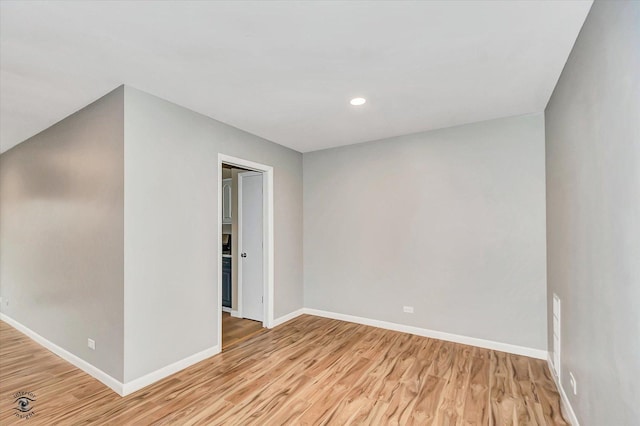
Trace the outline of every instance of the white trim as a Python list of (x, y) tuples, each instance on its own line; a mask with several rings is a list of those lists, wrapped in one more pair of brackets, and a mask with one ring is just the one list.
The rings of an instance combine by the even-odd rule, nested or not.
[(276, 327), (301, 315), (305, 313), (305, 308), (301, 308), (297, 310), (290, 313), (277, 318), (273, 321), (273, 327)]
[(243, 318), (242, 317), (238, 311), (236, 310), (231, 310), (230, 313), (231, 317), (239, 318)]
[(58, 356), (96, 379), (113, 390), (121, 396), (125, 396), (145, 387), (177, 372), (221, 352), (218, 345), (187, 357), (183, 359), (161, 368), (142, 377), (126, 383), (123, 383), (109, 375), (93, 365), (64, 349), (8, 316), (0, 312), (0, 319)]
[(516, 354), (544, 360), (548, 359), (548, 351), (537, 349), (471, 337), (443, 332), (412, 326), (355, 316), (314, 309), (308, 308), (304, 308), (302, 313), (323, 317), (366, 325), (396, 331), (458, 343), (469, 345)]
[(219, 346), (215, 346), (192, 355), (147, 374), (141, 377), (128, 382), (124, 384), (121, 395), (126, 396), (160, 380), (165, 378), (197, 363), (221, 352)]
[(216, 306), (218, 310), (218, 347), (222, 348), (222, 310), (217, 307), (222, 307), (222, 258), (221, 254), (222, 246), (222, 163), (233, 165), (263, 173), (263, 201), (264, 205), (263, 212), (265, 222), (263, 239), (264, 245), (263, 255), (264, 281), (265, 314), (263, 324), (267, 328), (272, 328), (274, 320), (274, 243), (274, 168), (270, 166), (218, 153), (218, 180), (217, 184), (218, 202), (218, 224), (217, 228), (218, 240), (217, 248), (219, 252), (217, 257), (218, 267), (218, 298)]
[(241, 179), (238, 172), (237, 181), (236, 179), (237, 185), (236, 191), (237, 198), (236, 203), (237, 209), (236, 213), (237, 221), (236, 229), (238, 234), (236, 239), (237, 243), (235, 250), (236, 258), (237, 260), (235, 264), (237, 268), (236, 272), (236, 294), (237, 296), (236, 305), (239, 318), (243, 318), (243, 313), (242, 306), (243, 308), (242, 275), (242, 270), (241, 266), (242, 260), (242, 239), (243, 235), (241, 201), (243, 194), (242, 186), (240, 182)]
[[(95, 378), (113, 390), (121, 396), (125, 396), (160, 380), (205, 359), (220, 353), (220, 345), (207, 349), (161, 368), (142, 377), (131, 381), (124, 384), (91, 364), (62, 348), (6, 315), (0, 312), (0, 319), (68, 362)], [(517, 354), (546, 360), (550, 366), (551, 361), (546, 351), (447, 333), (394, 323), (309, 308), (302, 308), (271, 321), (273, 328), (301, 315), (306, 314), (329, 318), (366, 325), (423, 336)], [(557, 378), (551, 368), (553, 378), (561, 397), (563, 412), (573, 426), (580, 426), (576, 415), (563, 388), (559, 384)]]
[(552, 315), (552, 345), (550, 353), (552, 370), (555, 374), (559, 384), (562, 385), (561, 360), (561, 336), (562, 338), (561, 329), (561, 300), (558, 295), (554, 293), (552, 302), (553, 306)]
[(228, 307), (222, 306), (222, 311), (224, 312), (231, 313), (232, 311), (232, 309)]
[(218, 155), (217, 174), (218, 175), (217, 182), (217, 192), (218, 196), (217, 203), (218, 206), (217, 211), (217, 234), (218, 238), (217, 247), (218, 254), (217, 259), (217, 302), (214, 309), (219, 310), (217, 314), (218, 328), (217, 346), (221, 348), (222, 346), (222, 264), (222, 229), (223, 225), (222, 216), (222, 204), (223, 200), (222, 187), (223, 180), (222, 175), (222, 165), (221, 154)]
[(124, 396), (123, 392), (124, 388), (123, 383), (104, 372), (98, 368), (45, 338), (32, 330), (6, 315), (0, 312), (0, 319), (4, 321), (11, 326), (66, 361), (98, 380), (113, 390), (120, 395)]
[(578, 426), (580, 425), (574, 410), (563, 387), (561, 385), (558, 377), (555, 373), (551, 357), (551, 353), (547, 360), (551, 374), (560, 395), (561, 399), (561, 405), (562, 413), (567, 421), (573, 426)]

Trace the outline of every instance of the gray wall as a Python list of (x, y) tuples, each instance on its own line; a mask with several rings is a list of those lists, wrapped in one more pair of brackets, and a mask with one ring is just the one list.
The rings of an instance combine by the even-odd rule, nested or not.
[(217, 239), (217, 156), (221, 153), (274, 166), (275, 250), (275, 318), (303, 307), (302, 264), (302, 154), (126, 86), (125, 94), (125, 381), (129, 381), (217, 344), (217, 320), (219, 307), (217, 303), (217, 258), (220, 254)]
[[(546, 110), (548, 282), (549, 312), (553, 292), (562, 298), (562, 384), (582, 425), (637, 425), (640, 418), (640, 90), (640, 2), (596, 1), (588, 16)], [(578, 385), (578, 395), (574, 396), (570, 390), (568, 373), (574, 372)]]
[[(123, 380), (123, 273), (124, 214), (123, 105), (124, 91), (121, 87), (0, 156), (0, 279), (3, 302), (2, 312), (59, 346), (97, 367), (118, 380)], [(96, 341), (96, 350), (92, 351), (86, 346), (89, 336)]]
[[(547, 346), (546, 333), (544, 131), (542, 113), (490, 121), (304, 154), (304, 240), (305, 306), (544, 350)], [(402, 313), (403, 305), (415, 306), (414, 315)]]

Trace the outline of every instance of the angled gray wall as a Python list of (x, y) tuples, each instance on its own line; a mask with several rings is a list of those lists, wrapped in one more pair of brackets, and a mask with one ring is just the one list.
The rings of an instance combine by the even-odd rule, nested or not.
[[(596, 1), (593, 5), (545, 112), (546, 124), (548, 279), (549, 316), (553, 292), (562, 299), (562, 384), (582, 425), (637, 425), (640, 418), (640, 1)], [(574, 372), (578, 385), (578, 395), (573, 395), (569, 385), (569, 372)]]
[[(2, 312), (50, 341), (100, 369), (117, 380), (123, 380), (123, 341), (124, 319), (123, 309), (124, 251), (124, 91), (121, 87), (102, 98), (4, 153), (0, 157), (0, 279), (3, 301)], [(96, 340), (96, 351), (87, 348), (87, 338)]]
[[(305, 307), (313, 308), (398, 323), (546, 351), (545, 191), (544, 176), (544, 122), (542, 113), (495, 120), (304, 154), (304, 239)], [(403, 313), (404, 305), (415, 307), (414, 315)]]
[(275, 318), (303, 307), (302, 260), (302, 154), (132, 88), (125, 87), (125, 381), (129, 381), (216, 345), (218, 313), (221, 307), (217, 305), (217, 257), (221, 255), (217, 242), (217, 170), (218, 152), (273, 166), (274, 170), (275, 284)]

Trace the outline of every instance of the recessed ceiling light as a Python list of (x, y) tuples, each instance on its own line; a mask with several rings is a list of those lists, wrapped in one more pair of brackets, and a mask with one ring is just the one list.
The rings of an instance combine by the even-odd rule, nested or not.
[(354, 106), (360, 106), (366, 103), (366, 99), (361, 97), (357, 97), (350, 100), (350, 104)]

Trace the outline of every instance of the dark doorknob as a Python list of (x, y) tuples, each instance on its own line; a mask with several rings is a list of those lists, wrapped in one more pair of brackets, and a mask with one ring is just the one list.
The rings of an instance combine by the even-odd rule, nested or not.
[(246, 253), (242, 253), (241, 256), (241, 257), (246, 258), (247, 256), (247, 254)]

